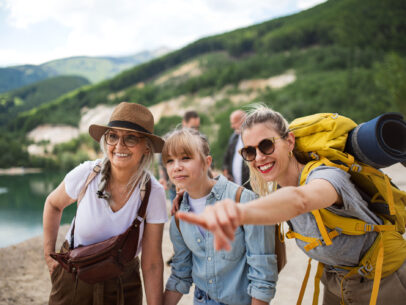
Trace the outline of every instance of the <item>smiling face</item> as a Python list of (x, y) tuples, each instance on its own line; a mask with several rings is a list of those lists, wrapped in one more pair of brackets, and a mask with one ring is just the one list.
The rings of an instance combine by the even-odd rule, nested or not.
[[(134, 171), (137, 169), (144, 154), (148, 153), (148, 149), (146, 143), (146, 139), (142, 135), (135, 132), (126, 131), (117, 129), (111, 129), (108, 131), (109, 135), (105, 134), (105, 138), (109, 137), (110, 140), (106, 140), (107, 155), (111, 163), (111, 166), (118, 169), (130, 170)], [(115, 142), (115, 144), (111, 144)]]
[(291, 160), (289, 152), (293, 150), (294, 144), (294, 136), (290, 133), (283, 139), (270, 124), (262, 123), (258, 123), (249, 128), (245, 129), (242, 135), (244, 146), (257, 146), (262, 140), (272, 138), (279, 138), (274, 142), (275, 147), (274, 151), (269, 155), (264, 154), (256, 147), (256, 157), (253, 161), (249, 162), (249, 166), (260, 173), (264, 180), (268, 182), (275, 181), (279, 182), (288, 180), (290, 172), (289, 171)]

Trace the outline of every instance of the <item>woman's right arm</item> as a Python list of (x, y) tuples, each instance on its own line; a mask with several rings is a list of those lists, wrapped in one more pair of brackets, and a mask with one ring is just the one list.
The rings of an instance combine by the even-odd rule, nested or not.
[(266, 196), (257, 199), (245, 204), (235, 204), (232, 200), (228, 199), (219, 202), (212, 206), (208, 206), (202, 214), (196, 215), (192, 213), (178, 212), (177, 217), (188, 222), (199, 225), (213, 233), (215, 237), (214, 241), (215, 245), (215, 249), (230, 249), (230, 241), (233, 240), (235, 231), (238, 226), (246, 224), (269, 225), (273, 225), (290, 219), (302, 214), (315, 210), (328, 207), (336, 203), (341, 203), (341, 198), (332, 184), (326, 180), (322, 179), (313, 179), (308, 184), (297, 187), (290, 186), (282, 188)]
[(52, 274), (58, 263), (50, 257), (50, 253), (55, 251), (55, 246), (57, 238), (62, 212), (64, 208), (76, 201), (68, 196), (65, 190), (65, 184), (63, 181), (55, 190), (50, 193), (46, 199), (44, 207), (43, 217), (44, 243), (44, 252), (45, 260), (47, 264), (50, 274)]

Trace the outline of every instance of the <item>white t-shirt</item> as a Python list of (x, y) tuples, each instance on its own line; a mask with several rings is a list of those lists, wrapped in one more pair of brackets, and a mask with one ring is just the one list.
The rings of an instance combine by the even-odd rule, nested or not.
[(243, 159), (239, 153), (238, 151), (242, 148), (243, 148), (243, 144), (242, 140), (241, 135), (238, 135), (238, 138), (234, 154), (232, 166), (232, 172), (235, 184), (242, 185), (242, 167)]
[[(194, 199), (189, 196), (189, 203), (193, 212), (197, 214), (201, 214), (204, 210), (206, 206), (206, 201), (209, 194), (205, 196), (197, 199)], [(205, 235), (205, 230), (200, 226), (198, 226), (199, 231), (201, 232), (204, 237)]]
[[(74, 247), (81, 245), (87, 245), (103, 241), (126, 231), (136, 217), (141, 202), (139, 185), (136, 187), (128, 200), (122, 208), (114, 213), (105, 199), (98, 198), (96, 194), (101, 177), (100, 173), (92, 180), (88, 186), (85, 194), (79, 205), (76, 215), (74, 238)], [(168, 218), (167, 214), (165, 193), (163, 188), (159, 182), (151, 174), (151, 192), (146, 212), (146, 223), (165, 223)], [(102, 161), (98, 160), (94, 161), (86, 161), (75, 168), (66, 175), (64, 180), (66, 193), (73, 199), (77, 198), (94, 166)], [(136, 255), (140, 254), (144, 226), (143, 222), (140, 227), (139, 244)], [(70, 242), (72, 225), (65, 238)]]
[(205, 208), (206, 202), (206, 200), (209, 195), (209, 194), (205, 196), (197, 199), (194, 199), (189, 196), (189, 203), (191, 207), (191, 209), (194, 213), (199, 214), (203, 212)]

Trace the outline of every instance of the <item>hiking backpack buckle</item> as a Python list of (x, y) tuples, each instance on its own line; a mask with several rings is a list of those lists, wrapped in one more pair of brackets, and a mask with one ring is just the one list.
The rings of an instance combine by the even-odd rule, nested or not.
[(358, 269), (358, 273), (362, 276), (363, 276), (363, 277), (367, 275), (373, 270), (373, 266), (372, 265), (368, 263), (367, 265), (364, 265)]
[(314, 152), (310, 152), (308, 153), (310, 158), (313, 160), (320, 160), (320, 158), (318, 154)]
[(370, 232), (374, 231), (374, 224), (364, 224), (364, 231), (366, 232)]
[(355, 164), (352, 164), (350, 169), (352, 170), (350, 171), (357, 172), (361, 172), (362, 170), (362, 166), (358, 164), (354, 163)]

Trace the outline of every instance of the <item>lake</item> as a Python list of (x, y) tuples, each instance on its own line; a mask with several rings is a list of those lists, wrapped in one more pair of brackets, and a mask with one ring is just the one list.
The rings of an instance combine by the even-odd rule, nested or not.
[[(42, 215), (44, 202), (47, 196), (62, 180), (67, 172), (46, 172), (21, 175), (0, 175), (0, 248), (21, 242), (32, 237), (37, 236), (42, 234)], [(384, 170), (402, 190), (406, 191), (406, 168), (402, 166), (399, 163), (384, 169)], [(73, 204), (64, 210), (61, 221), (63, 224), (70, 223), (75, 213), (76, 204)]]
[[(21, 175), (0, 175), (0, 247), (4, 247), (21, 242), (29, 238), (42, 234), (42, 216), (44, 203), (47, 196), (62, 180), (66, 173), (46, 172), (41, 173), (37, 173)], [(64, 210), (61, 223), (70, 223), (74, 215), (76, 205), (74, 204)]]

